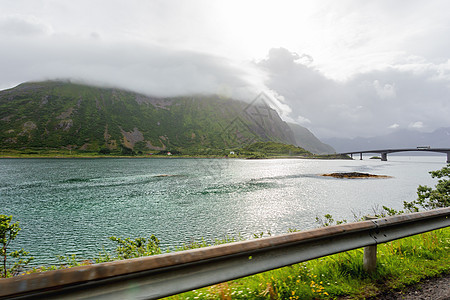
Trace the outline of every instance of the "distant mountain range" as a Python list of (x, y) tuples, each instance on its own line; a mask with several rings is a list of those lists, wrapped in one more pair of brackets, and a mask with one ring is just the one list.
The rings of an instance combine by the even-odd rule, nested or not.
[(387, 135), (368, 138), (358, 137), (353, 139), (331, 138), (323, 139), (323, 141), (333, 146), (338, 153), (363, 150), (389, 149), (396, 148), (415, 148), (419, 146), (429, 146), (433, 148), (439, 148), (441, 147), (450, 148), (450, 127), (446, 128), (440, 128), (432, 132), (427, 133), (410, 130), (398, 130)]
[(144, 153), (171, 149), (175, 150), (207, 148), (222, 149), (245, 146), (253, 142), (264, 141), (272, 141), (295, 145), (317, 154), (335, 153), (334, 148), (324, 144), (305, 128), (284, 122), (275, 111), (262, 102), (248, 103), (213, 95), (199, 95), (165, 98), (153, 97), (129, 91), (111, 88), (103, 88), (60, 81), (25, 83), (11, 89), (0, 91), (0, 149), (21, 149), (44, 148), (81, 150), (88, 151), (116, 151), (127, 149)]

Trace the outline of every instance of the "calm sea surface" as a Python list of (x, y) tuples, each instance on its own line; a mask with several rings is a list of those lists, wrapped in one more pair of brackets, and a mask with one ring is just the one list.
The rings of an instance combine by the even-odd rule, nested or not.
[[(435, 185), (436, 181), (427, 172), (445, 167), (446, 156), (424, 156), (408, 157), (390, 155), (388, 163), (377, 160), (311, 160), (289, 159), (253, 160), (215, 159), (0, 159), (0, 214), (13, 215), (22, 228), (16, 244), (24, 248), (36, 257), (34, 264), (57, 263), (56, 256), (74, 254), (83, 258), (93, 258), (102, 248), (111, 249), (115, 245), (107, 239), (113, 235), (121, 237), (147, 237), (154, 233), (160, 240), (163, 246), (171, 248), (203, 237), (207, 240), (239, 235), (250, 237), (255, 233), (269, 231), (273, 234), (286, 233), (289, 228), (306, 229), (316, 227), (315, 217), (330, 213), (337, 219), (353, 220), (353, 214), (369, 214), (384, 205), (398, 209), (402, 208), (403, 201), (410, 201), (416, 198), (416, 189), (419, 184)], [(389, 179), (336, 179), (318, 176), (323, 173), (352, 171), (393, 176)]]

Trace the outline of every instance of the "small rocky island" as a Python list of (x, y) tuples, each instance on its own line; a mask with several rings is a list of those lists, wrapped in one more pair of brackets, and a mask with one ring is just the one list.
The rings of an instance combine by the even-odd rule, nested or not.
[(391, 178), (391, 176), (381, 175), (376, 175), (367, 173), (353, 172), (338, 172), (340, 173), (335, 173), (323, 174), (320, 176), (324, 176), (338, 178), (348, 178), (352, 179), (361, 178)]

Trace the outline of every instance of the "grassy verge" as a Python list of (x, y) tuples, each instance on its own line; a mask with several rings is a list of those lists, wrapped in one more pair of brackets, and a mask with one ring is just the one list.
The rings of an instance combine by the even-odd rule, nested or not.
[(375, 296), (385, 291), (400, 290), (425, 278), (431, 277), (450, 272), (450, 228), (447, 228), (379, 245), (377, 248), (378, 252), (377, 271), (372, 274), (368, 274), (363, 271), (363, 249), (358, 249), (259, 274), (166, 298), (171, 300), (176, 299), (333, 299), (344, 297), (355, 299), (362, 299)]
[(42, 147), (18, 149), (0, 149), (0, 157), (17, 158), (44, 158), (48, 157), (63, 158), (86, 157), (178, 157), (219, 158), (249, 158), (253, 159), (272, 158), (300, 158), (333, 159), (348, 159), (351, 157), (340, 155), (316, 155), (300, 147), (280, 143), (270, 142), (258, 142), (241, 148), (232, 148), (228, 149), (222, 148), (201, 148), (197, 147), (183, 148), (178, 148), (170, 150), (154, 151), (148, 149), (140, 151), (135, 151), (132, 149), (125, 147), (113, 150), (102, 148), (97, 151), (93, 150), (69, 149), (60, 148), (56, 149)]
[(188, 155), (175, 155), (171, 156), (165, 155), (157, 155), (155, 154), (151, 155), (145, 154), (127, 155), (117, 154), (119, 153), (111, 154), (101, 154), (97, 152), (80, 151), (58, 150), (48, 150), (30, 151), (8, 150), (0, 150), (0, 158), (192, 158), (196, 157), (203, 158), (223, 158), (223, 156), (203, 155), (194, 156)]
[(0, 150), (0, 158), (212, 158), (217, 159), (230, 158), (237, 158), (244, 159), (248, 158), (255, 159), (261, 159), (265, 158), (270, 159), (284, 158), (307, 159), (349, 159), (349, 157), (336, 155), (307, 155), (303, 156), (297, 155), (267, 155), (259, 153), (244, 153), (237, 155), (233, 155), (195, 154), (180, 154), (168, 156), (169, 155), (147, 154), (126, 155), (118, 154), (101, 154), (97, 152), (58, 150), (23, 151), (15, 150)]

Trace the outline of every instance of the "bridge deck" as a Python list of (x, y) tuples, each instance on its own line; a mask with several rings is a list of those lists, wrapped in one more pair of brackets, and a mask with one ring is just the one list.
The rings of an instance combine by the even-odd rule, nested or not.
[(426, 149), (408, 148), (405, 148), (401, 149), (389, 149), (369, 150), (356, 151), (339, 153), (338, 154), (346, 155), (350, 154), (367, 153), (386, 153), (405, 152), (409, 152), (413, 151), (418, 152), (431, 152), (448, 153), (450, 152), (450, 148), (434, 148)]
[(338, 153), (338, 155), (347, 155), (360, 154), (360, 158), (362, 161), (362, 154), (367, 153), (379, 153), (381, 156), (381, 160), (383, 161), (387, 161), (387, 154), (391, 153), (402, 152), (429, 152), (446, 153), (447, 155), (447, 163), (450, 163), (450, 148), (423, 148), (420, 147), (416, 148), (412, 148), (394, 149), (390, 149), (368, 150), (356, 151), (350, 152)]

